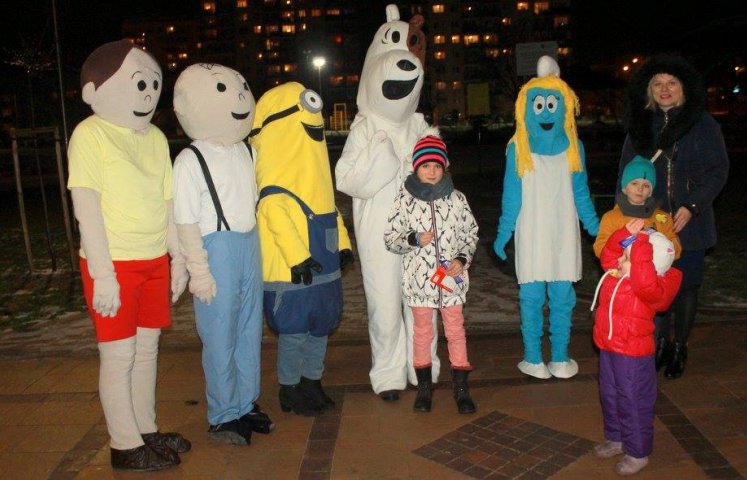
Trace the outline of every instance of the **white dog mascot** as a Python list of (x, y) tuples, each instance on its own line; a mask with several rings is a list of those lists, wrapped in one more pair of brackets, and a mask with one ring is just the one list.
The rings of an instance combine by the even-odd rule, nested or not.
[[(409, 377), (411, 383), (417, 384), (412, 362), (412, 316), (408, 309), (403, 309), (401, 282), (401, 257), (386, 250), (383, 239), (388, 213), (406, 177), (412, 170), (410, 157), (416, 142), (429, 127), (422, 114), (416, 113), (424, 75), (425, 36), (421, 29), (423, 18), (416, 14), (409, 23), (400, 20), (396, 5), (387, 5), (387, 21), (377, 31), (366, 55), (357, 96), (358, 113), (351, 126), (350, 133), (335, 169), (337, 189), (353, 197), (354, 226), (367, 301), (369, 333), (372, 351), (372, 367), (370, 375), (373, 390), (385, 400), (397, 400)], [(437, 381), (439, 362), (435, 354), (436, 340), (434, 336), (432, 369), (433, 381)]]

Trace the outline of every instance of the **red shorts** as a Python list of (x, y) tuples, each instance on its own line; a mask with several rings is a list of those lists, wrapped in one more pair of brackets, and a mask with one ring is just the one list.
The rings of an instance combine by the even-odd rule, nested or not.
[(88, 271), (86, 259), (80, 258), (80, 264), (84, 295), (88, 309), (95, 327), (98, 342), (114, 341), (136, 336), (137, 327), (152, 328), (163, 328), (171, 325), (170, 297), (170, 275), (168, 255), (149, 260), (113, 261), (114, 267), (120, 287), (120, 295), (121, 305), (115, 317), (103, 317), (92, 309), (93, 281)]

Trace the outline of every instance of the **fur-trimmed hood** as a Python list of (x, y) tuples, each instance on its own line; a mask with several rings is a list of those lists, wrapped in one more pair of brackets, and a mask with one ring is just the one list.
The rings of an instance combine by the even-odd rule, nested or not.
[[(624, 115), (625, 127), (637, 151), (643, 151), (667, 148), (689, 131), (705, 110), (705, 91), (701, 77), (691, 64), (681, 57), (661, 54), (652, 58), (647, 62), (633, 75), (626, 92), (624, 106)], [(674, 114), (670, 119), (665, 128), (653, 138), (652, 131), (655, 115), (661, 114), (658, 108), (654, 111), (646, 109), (648, 85), (652, 77), (659, 73), (667, 73), (678, 78), (682, 84), (685, 101), (683, 105), (672, 110)]]

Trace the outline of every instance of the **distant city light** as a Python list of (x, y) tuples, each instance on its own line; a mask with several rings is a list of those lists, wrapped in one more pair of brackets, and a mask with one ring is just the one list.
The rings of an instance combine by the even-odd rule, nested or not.
[(624, 65), (622, 68), (623, 71), (626, 72), (630, 70), (630, 69), (629, 65)]
[(739, 94), (741, 91), (740, 87), (741, 86), (737, 85), (733, 88), (733, 94)]
[(634, 64), (639, 62), (639, 58), (638, 57), (634, 57), (632, 60), (632, 64), (633, 62)]
[(318, 56), (317, 57), (313, 57), (312, 62), (313, 66), (318, 69), (322, 67), (326, 64), (326, 60), (324, 57)]

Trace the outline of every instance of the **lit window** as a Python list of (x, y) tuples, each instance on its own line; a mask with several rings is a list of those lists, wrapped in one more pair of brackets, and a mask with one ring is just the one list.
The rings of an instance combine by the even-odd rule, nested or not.
[(239, 44), (239, 48), (242, 49), (243, 49), (247, 46), (246, 45), (244, 42), (240, 42)]
[(436, 4), (432, 6), (432, 9), (433, 13), (444, 13), (445, 9), (444, 5), (442, 4)]
[(452, 44), (456, 44), (460, 43), (461, 39), (461, 37), (459, 34), (455, 34), (451, 36), (451, 42)]
[(501, 23), (504, 25), (511, 25), (511, 18), (509, 17), (504, 17), (501, 19)]
[(294, 64), (287, 64), (283, 65), (283, 72), (286, 73), (290, 73), (294, 72), (296, 68)]
[(334, 38), (334, 43), (339, 45), (343, 43), (343, 36), (341, 35), (335, 35)]
[(302, 23), (300, 27), (301, 27), (301, 31), (306, 31), (307, 27), (306, 23)]
[(566, 56), (570, 54), (570, 48), (566, 47), (559, 47), (558, 50), (558, 55), (562, 56)]
[(280, 66), (278, 65), (271, 65), (267, 67), (268, 74), (271, 75), (276, 75), (280, 74)]
[(479, 35), (473, 34), (469, 35), (465, 35), (464, 38), (464, 44), (468, 46), (470, 45), (479, 43), (480, 39)]
[(499, 49), (495, 48), (485, 49), (485, 56), (488, 58), (495, 59), (499, 57)]
[(289, 25), (283, 25), (282, 28), (282, 32), (284, 33), (288, 33), (290, 34), (295, 33), (295, 26), (291, 24)]
[(356, 75), (348, 75), (346, 79), (346, 82), (349, 84), (357, 84), (359, 81), (359, 75), (355, 74)]
[(267, 25), (265, 28), (266, 32), (269, 33), (274, 33), (278, 31), (279, 29), (278, 25)]
[(240, 20), (243, 22), (247, 22), (249, 19), (249, 14), (247, 13), (242, 13), (240, 16)]
[(438, 34), (440, 35), (434, 35), (433, 40), (434, 44), (444, 44), (445, 42), (445, 37), (446, 36)]
[(168, 33), (173, 33), (175, 31), (175, 27), (172, 25), (170, 25), (166, 27), (167, 34)]
[(446, 83), (442, 81), (437, 81), (436, 84), (436, 89), (439, 90), (445, 90), (446, 88)]
[(292, 0), (285, 0), (285, 5), (287, 5), (288, 6), (293, 4)]
[(282, 14), (282, 18), (287, 19), (293, 19), (293, 11), (283, 11)]
[(168, 69), (171, 70), (175, 70), (177, 67), (178, 66), (176, 62), (172, 62), (168, 64)]
[(257, 54), (257, 60), (262, 60), (264, 55), (261, 52)]
[(566, 27), (569, 23), (569, 16), (565, 15), (559, 15), (554, 17), (554, 27), (557, 28)]
[(207, 12), (212, 12), (213, 14), (216, 10), (216, 3), (214, 2), (203, 2), (203, 10)]
[(457, 90), (461, 89), (462, 83), (459, 81), (453, 81), (451, 87), (452, 90)]
[(339, 16), (340, 14), (340, 9), (338, 8), (328, 8), (326, 14), (327, 12), (327, 16)]
[(305, 18), (306, 16), (306, 10), (298, 10), (297, 14), (299, 18)]
[(517, 10), (521, 11), (525, 11), (529, 10), (529, 2), (520, 1), (522, 2), (517, 2), (516, 6)]
[(498, 40), (498, 36), (494, 34), (485, 34), (483, 37), (483, 43), (493, 45), (497, 44)]
[(205, 36), (208, 38), (217, 38), (218, 34), (218, 33), (217, 29), (209, 29), (205, 31)]
[(185, 52), (181, 52), (178, 54), (178, 58), (181, 59), (186, 59), (188, 58), (188, 54)]
[(247, 0), (237, 0), (236, 5), (237, 8), (247, 8)]
[(279, 58), (279, 52), (275, 51), (273, 51), (269, 53), (269, 58), (271, 59), (275, 59)]
[(434, 52), (434, 58), (437, 60), (442, 60), (446, 58), (446, 52), (442, 51), (438, 51)]
[(202, 42), (198, 42), (196, 45), (197, 50), (198, 49), (201, 49), (202, 47)]
[(253, 32), (257, 34), (261, 33), (262, 31), (262, 26), (260, 25), (255, 25), (253, 28)]
[(549, 10), (549, 2), (547, 1), (536, 1), (534, 4), (534, 13), (538, 15), (539, 14), (543, 12), (545, 12)]
[(322, 9), (316, 8), (312, 9), (311, 10), (311, 16), (314, 17), (320, 17), (322, 13), (321, 10)]
[(344, 77), (340, 75), (335, 75), (337, 76), (331, 76), (329, 79), (329, 83), (333, 86), (340, 86), (342, 85), (344, 81)]

